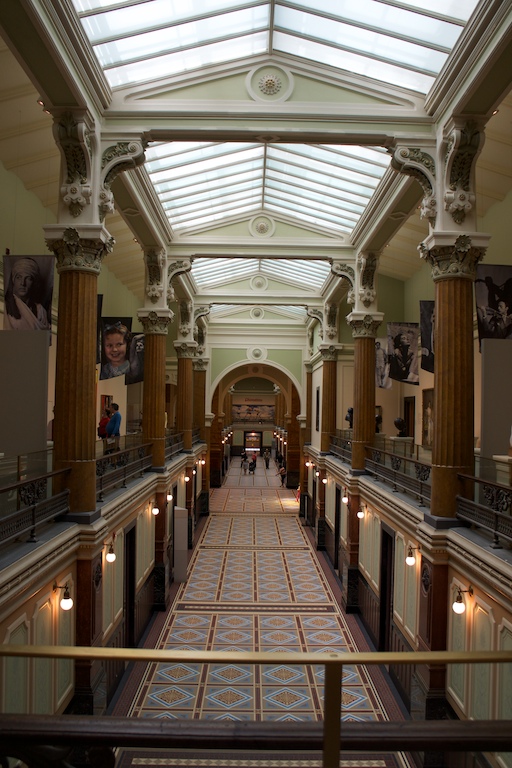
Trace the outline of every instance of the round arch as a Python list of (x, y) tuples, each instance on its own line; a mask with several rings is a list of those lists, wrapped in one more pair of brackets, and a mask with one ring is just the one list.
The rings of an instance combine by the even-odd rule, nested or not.
[(210, 400), (209, 406), (211, 411), (214, 394), (218, 389), (220, 407), (222, 407), (226, 394), (233, 385), (246, 378), (257, 377), (265, 379), (278, 385), (285, 399), (287, 413), (291, 412), (292, 387), (296, 390), (302, 411), (303, 397), (302, 387), (293, 376), (275, 364), (249, 362), (251, 363), (237, 363), (224, 371), (211, 385)]

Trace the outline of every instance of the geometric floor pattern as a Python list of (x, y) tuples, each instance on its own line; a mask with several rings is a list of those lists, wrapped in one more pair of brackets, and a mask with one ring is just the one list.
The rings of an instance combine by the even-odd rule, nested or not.
[[(223, 488), (212, 491), (209, 515), (189, 566), (188, 579), (178, 590), (155, 647), (179, 650), (224, 650), (230, 654), (225, 663), (205, 664), (181, 663), (155, 663), (148, 665), (131, 700), (128, 715), (143, 718), (255, 721), (313, 721), (322, 719), (324, 670), (320, 658), (323, 653), (361, 650), (362, 635), (354, 618), (343, 614), (324, 570), (298, 516), (298, 504), (293, 491), (277, 487), (279, 480), (275, 478), (274, 487)], [(349, 721), (404, 719), (379, 669), (347, 666), (343, 669), (342, 692), (342, 720)], [(236, 653), (249, 651), (306, 651), (319, 654), (319, 663), (311, 668), (281, 664), (254, 666), (236, 662)], [(134, 752), (132, 761), (121, 765), (172, 765), (165, 762), (135, 762), (156, 759), (147, 754), (139, 757)], [(350, 765), (372, 765), (386, 767), (387, 756), (379, 756), (380, 760), (349, 761)], [(231, 468), (239, 481), (240, 471), (237, 462)]]

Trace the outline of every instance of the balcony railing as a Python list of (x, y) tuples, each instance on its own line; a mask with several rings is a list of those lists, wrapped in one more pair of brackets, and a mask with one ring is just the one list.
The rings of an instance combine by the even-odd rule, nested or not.
[(0, 545), (29, 534), (28, 542), (36, 542), (37, 529), (69, 511), (69, 492), (65, 490), (54, 494), (53, 482), (58, 477), (65, 477), (70, 470), (65, 469), (55, 472), (51, 472), (19, 482), (13, 483), (0, 488)]
[(421, 506), (429, 506), (431, 495), (430, 477), (431, 465), (416, 460), (378, 449), (372, 446), (365, 446), (366, 455), (365, 467), (375, 477), (391, 484), (394, 492), (400, 491), (415, 495)]
[(512, 487), (465, 475), (459, 475), (460, 480), (465, 483), (466, 487), (473, 487), (473, 499), (457, 496), (457, 518), (469, 523), (475, 527), (491, 533), (493, 537), (492, 548), (502, 548), (501, 540), (512, 541)]
[(105, 492), (118, 487), (126, 488), (128, 480), (136, 476), (140, 477), (152, 467), (152, 443), (143, 443), (133, 447), (116, 451), (96, 460), (96, 496), (98, 501), (103, 501)]
[[(324, 666), (325, 676), (323, 721), (317, 722), (236, 722), (104, 717), (4, 714), (0, 716), (0, 764), (9, 765), (8, 757), (21, 759), (30, 768), (38, 768), (45, 763), (41, 758), (51, 753), (54, 768), (72, 768), (72, 751), (74, 747), (86, 747), (92, 768), (115, 764), (114, 749), (141, 747), (161, 750), (171, 758), (173, 749), (243, 750), (304, 751), (317, 750), (323, 753), (323, 768), (339, 768), (341, 751), (401, 751), (495, 752), (510, 751), (510, 720), (474, 721), (445, 720), (372, 722), (356, 723), (343, 721), (342, 690), (343, 666), (398, 665), (498, 664), (512, 662), (512, 650), (471, 652), (331, 652), (327, 654), (292, 652), (236, 652), (236, 664)], [(233, 654), (223, 651), (181, 651), (111, 648), (0, 645), (0, 656), (19, 658), (47, 658), (89, 660), (122, 660), (126, 662), (186, 663), (215, 664), (233, 660)]]

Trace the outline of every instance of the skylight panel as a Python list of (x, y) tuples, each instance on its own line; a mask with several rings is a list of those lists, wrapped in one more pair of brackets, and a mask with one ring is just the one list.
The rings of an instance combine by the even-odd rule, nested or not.
[(192, 229), (209, 224), (216, 223), (227, 218), (241, 216), (245, 214), (249, 214), (259, 209), (259, 205), (255, 205), (249, 206), (231, 208), (226, 212), (221, 212), (214, 214), (209, 214), (187, 222), (175, 223), (173, 217), (171, 217), (171, 222), (176, 230), (187, 228), (188, 229)]
[(242, 163), (247, 160), (255, 159), (263, 155), (263, 147), (255, 147), (255, 148), (234, 154), (232, 152), (229, 158), (225, 155), (221, 158), (213, 157), (209, 157), (203, 160), (199, 160), (191, 166), (186, 165), (181, 165), (153, 172), (149, 168), (148, 172), (154, 183), (174, 178), (186, 177), (189, 178), (195, 174), (201, 174), (209, 172), (213, 172), (221, 166), (225, 165), (231, 159), (231, 165), (236, 167), (236, 163)]
[(421, 93), (426, 94), (433, 84), (435, 79), (434, 73), (426, 74), (374, 59), (367, 56), (350, 52), (323, 44), (304, 39), (300, 39), (295, 36), (276, 31), (273, 36), (274, 51), (293, 56), (298, 56), (305, 59), (371, 78), (378, 81), (384, 82)]
[[(373, 0), (339, 0), (335, 3), (330, 0), (314, 0), (310, 2), (302, 0), (299, 8), (306, 8), (315, 14), (323, 14), (347, 23), (390, 34), (394, 37), (401, 37), (437, 48), (441, 47), (452, 48), (461, 32), (462, 20), (457, 23), (446, 16), (448, 3), (443, 2), (442, 13), (444, 18), (423, 11), (434, 11), (433, 4), (429, 2), (416, 3), (414, 8), (408, 9)], [(459, 7), (465, 3), (458, 2)], [(402, 7), (408, 3), (401, 3)]]
[[(112, 56), (112, 61), (102, 61), (101, 56), (97, 53), (100, 63), (104, 68), (106, 76), (112, 88), (168, 77), (189, 71), (198, 70), (207, 66), (258, 55), (268, 51), (268, 33), (264, 31), (214, 43), (204, 45), (167, 54), (155, 52), (150, 46), (146, 49), (145, 56), (134, 62), (122, 65), (117, 62), (116, 57)], [(114, 54), (113, 49), (104, 53)]]
[(224, 158), (237, 159), (237, 154), (242, 157), (238, 161), (243, 161), (247, 156), (246, 152), (254, 150), (256, 154), (261, 154), (261, 146), (256, 144), (231, 144), (222, 143), (218, 144), (194, 148), (190, 147), (186, 152), (177, 153), (165, 155), (161, 155), (159, 159), (153, 159), (148, 155), (146, 161), (146, 167), (149, 173), (156, 172), (160, 170), (178, 168), (186, 166), (192, 173), (196, 170), (196, 164), (200, 163), (205, 160), (216, 160), (217, 164), (224, 163)]
[[(300, 215), (300, 223), (304, 225), (308, 223), (320, 228), (325, 226), (326, 220), (329, 224), (329, 228), (345, 234), (350, 234), (354, 226), (353, 222), (344, 226), (338, 218), (336, 221), (331, 221), (328, 217), (316, 215), (316, 210), (312, 216), (312, 208), (304, 208)], [(265, 208), (281, 215), (293, 215), (296, 217), (299, 210), (297, 206), (288, 205), (279, 198), (273, 199), (267, 196), (265, 203)]]
[(184, 190), (185, 195), (189, 190), (206, 188), (215, 189), (219, 183), (223, 183), (223, 179), (232, 179), (245, 174), (258, 174), (262, 179), (263, 159), (263, 153), (259, 159), (249, 162), (239, 164), (235, 163), (221, 168), (215, 169), (204, 174), (186, 175), (176, 179), (167, 179), (154, 186), (159, 195), (169, 192), (180, 191)]

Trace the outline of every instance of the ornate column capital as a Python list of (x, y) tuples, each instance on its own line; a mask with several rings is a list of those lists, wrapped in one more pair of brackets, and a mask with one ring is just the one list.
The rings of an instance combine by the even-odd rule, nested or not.
[(194, 358), (193, 363), (193, 370), (195, 371), (202, 372), (206, 371), (210, 362), (209, 358), (201, 357), (199, 358)]
[(100, 273), (102, 260), (108, 253), (112, 252), (115, 242), (106, 229), (101, 225), (87, 225), (76, 228), (70, 227), (65, 228), (61, 225), (49, 225), (44, 228), (46, 242), (48, 249), (56, 255), (57, 269), (59, 274), (66, 271), (76, 271), (90, 273), (97, 275)]
[(174, 346), (178, 358), (186, 359), (190, 358), (194, 358), (196, 353), (197, 347), (197, 343), (188, 341), (175, 341)]
[(144, 309), (140, 309), (137, 313), (139, 319), (144, 328), (144, 332), (149, 335), (167, 335), (168, 331), (168, 326), (173, 320), (174, 314), (171, 310), (167, 309), (150, 310)]
[(338, 357), (338, 350), (341, 350), (343, 345), (339, 344), (320, 344), (318, 349), (323, 361), (337, 361)]
[(345, 318), (352, 329), (353, 338), (376, 338), (379, 327), (385, 314), (379, 312), (370, 314), (370, 313), (357, 312), (353, 311)]
[(434, 233), (425, 239), (418, 247), (421, 258), (428, 262), (431, 268), (433, 281), (450, 278), (461, 278), (474, 281), (476, 277), (476, 268), (479, 262), (483, 259), (490, 239), (490, 235), (471, 233), (459, 235), (453, 232), (439, 233)]

